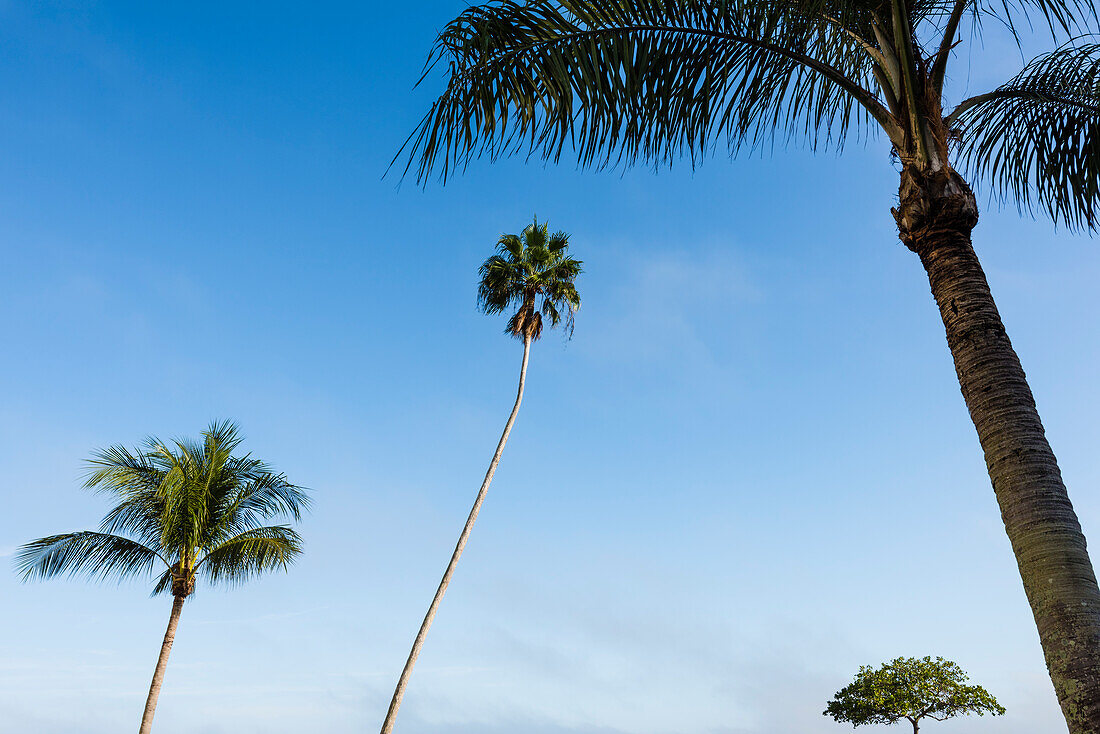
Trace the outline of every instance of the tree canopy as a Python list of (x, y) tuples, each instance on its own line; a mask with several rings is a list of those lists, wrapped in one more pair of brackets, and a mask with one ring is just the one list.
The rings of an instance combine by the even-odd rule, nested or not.
[(854, 681), (836, 693), (823, 713), (839, 722), (852, 723), (854, 727), (871, 724), (894, 724), (901, 720), (910, 720), (916, 732), (921, 720), (925, 718), (941, 721), (960, 715), (977, 714), (1003, 715), (1006, 711), (989, 692), (977, 685), (967, 685), (968, 676), (957, 664), (939, 657), (907, 658), (900, 657), (876, 669), (866, 665), (861, 668)]
[(310, 501), (305, 492), (257, 458), (232, 455), (242, 440), (233, 422), (214, 422), (197, 442), (182, 440), (166, 442), (151, 437), (143, 448), (133, 451), (118, 445), (97, 452), (90, 461), (86, 487), (113, 496), (117, 503), (101, 522), (99, 531), (81, 531), (45, 537), (21, 546), (16, 557), (17, 568), (25, 580), (65, 574), (119, 580), (161, 571), (151, 593), (186, 597), (192, 593), (196, 578), (201, 575), (211, 583), (237, 584), (266, 571), (286, 568), (301, 552), (301, 537), (288, 525), (262, 525), (263, 521), (282, 516), (298, 520)]
[(537, 218), (519, 234), (504, 234), (498, 240), (497, 253), (489, 257), (481, 266), (478, 299), (479, 308), (487, 314), (500, 313), (511, 307), (518, 307), (506, 326), (505, 332), (519, 339), (539, 340), (546, 317), (552, 329), (563, 323), (566, 333), (571, 336), (575, 311), (580, 307), (580, 298), (574, 283), (584, 264), (568, 254), (569, 235), (563, 231), (549, 232), (547, 222), (539, 223)]

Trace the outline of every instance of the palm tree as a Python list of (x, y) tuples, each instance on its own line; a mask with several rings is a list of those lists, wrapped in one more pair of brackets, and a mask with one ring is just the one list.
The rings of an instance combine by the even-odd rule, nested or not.
[(449, 562), (418, 632), (397, 684), (381, 729), (381, 734), (392, 732), (396, 716), (414, 666), (482, 505), (517, 415), (523, 396), (531, 344), (541, 337), (544, 317), (552, 328), (562, 324), (568, 335), (572, 334), (575, 312), (581, 305), (574, 281), (582, 271), (582, 262), (568, 255), (569, 235), (564, 232), (548, 233), (548, 223), (539, 224), (537, 218), (518, 235), (505, 233), (498, 241), (497, 252), (483, 263), (479, 271), (478, 306), (486, 314), (498, 314), (515, 307), (515, 311), (507, 323), (505, 333), (523, 341), (523, 352), (516, 399), (473, 505)]
[[(663, 164), (688, 154), (693, 162), (725, 141), (731, 154), (778, 138), (802, 140), (812, 147), (842, 144), (851, 131), (868, 136), (884, 132), (900, 168), (899, 204), (893, 211), (901, 241), (918, 257), (930, 281), (964, 397), (975, 425), (1060, 704), (1073, 734), (1100, 733), (1100, 592), (1081, 531), (1017, 355), (1011, 345), (970, 239), (979, 211), (968, 180), (982, 180), (992, 192), (1072, 228), (1095, 226), (1100, 196), (1100, 45), (1092, 34), (1100, 23), (1091, 0), (526, 0), (501, 0), (468, 8), (442, 30), (425, 70), (444, 64), (448, 84), (402, 149), (420, 181), (438, 173), (444, 181), (480, 154), (492, 159), (518, 152), (556, 161), (568, 143), (583, 165)], [(1019, 41), (1016, 28), (1037, 24), (1050, 33), (1053, 47), (996, 88), (949, 106), (943, 90), (958, 45), (979, 35), (984, 22), (1002, 25)]]
[(156, 704), (184, 602), (191, 596), (200, 575), (213, 584), (237, 584), (266, 571), (285, 569), (301, 552), (302, 542), (298, 533), (287, 525), (260, 525), (264, 521), (285, 515), (297, 521), (310, 502), (303, 491), (258, 459), (232, 455), (242, 440), (233, 422), (214, 422), (202, 435), (202, 442), (176, 441), (172, 445), (150, 438), (143, 449), (132, 451), (118, 445), (93, 454), (85, 487), (112, 495), (117, 503), (102, 520), (99, 531), (81, 531), (45, 537), (23, 545), (17, 552), (16, 565), (24, 580), (48, 578), (63, 574), (83, 575), (96, 580), (123, 579), (159, 572), (152, 594), (172, 593), (173, 604), (140, 725), (140, 734), (147, 734), (151, 729)]

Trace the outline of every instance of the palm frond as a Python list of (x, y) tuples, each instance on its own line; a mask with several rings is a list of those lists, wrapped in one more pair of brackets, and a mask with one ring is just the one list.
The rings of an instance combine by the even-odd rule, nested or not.
[(310, 500), (304, 489), (290, 483), (285, 476), (265, 469), (258, 474), (248, 474), (234, 478), (233, 486), (220, 494), (220, 501), (213, 509), (203, 538), (202, 547), (212, 548), (232, 536), (258, 526), (263, 522), (279, 517), (286, 517), (298, 521), (311, 504)]
[(143, 452), (133, 452), (122, 446), (116, 445), (94, 452), (92, 458), (87, 461), (88, 468), (84, 484), (86, 488), (114, 493), (124, 498), (133, 493), (155, 491), (163, 479), (164, 471)]
[(15, 566), (23, 580), (45, 579), (64, 574), (100, 580), (112, 577), (123, 579), (146, 574), (154, 568), (158, 561), (167, 564), (154, 550), (128, 538), (98, 532), (82, 531), (45, 537), (20, 546), (15, 557)]
[(947, 120), (956, 127), (961, 138), (960, 158), (977, 179), (989, 181), (992, 193), (1002, 199), (1013, 197), (1022, 210), (1031, 212), (1037, 207), (1071, 228), (1096, 227), (1100, 200), (1100, 44), (1077, 42), (1036, 58), (1010, 81), (991, 92), (963, 101)]
[(1040, 21), (1053, 38), (1097, 31), (1097, 6), (1093, 0), (974, 0), (975, 18), (980, 25), (983, 16), (998, 19), (1020, 44), (1022, 30), (1025, 35), (1035, 30), (1036, 21)]
[(262, 572), (287, 568), (302, 552), (302, 541), (300, 535), (288, 526), (270, 526), (251, 529), (234, 536), (209, 552), (199, 563), (197, 569), (213, 584), (220, 583), (239, 584)]
[(688, 0), (532, 0), (528, 2), (501, 0), (468, 9), (442, 31), (428, 62), (428, 71), (443, 63), (449, 68), (447, 86), (402, 149), (421, 182), (436, 171), (443, 180), (481, 154), (493, 159), (526, 149), (528, 154), (557, 161), (566, 145), (575, 149), (581, 165), (603, 166), (638, 162), (669, 163), (686, 153), (695, 162), (723, 138), (731, 152), (767, 143), (774, 136), (805, 139), (812, 145), (842, 142), (851, 122), (868, 113), (895, 137), (899, 135), (888, 111), (870, 90), (876, 82), (865, 44), (847, 30), (821, 17), (821, 3)]
[(173, 574), (172, 569), (168, 568), (159, 576), (149, 596), (155, 597), (172, 591)]
[(163, 498), (154, 490), (133, 494), (110, 510), (100, 525), (100, 531), (108, 534), (129, 536), (154, 549), (162, 549), (163, 533), (163, 521), (166, 504)]

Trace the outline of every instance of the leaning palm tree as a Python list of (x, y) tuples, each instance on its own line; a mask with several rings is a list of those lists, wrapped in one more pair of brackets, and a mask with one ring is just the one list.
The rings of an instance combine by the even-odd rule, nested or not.
[[(666, 164), (686, 155), (694, 162), (724, 141), (731, 154), (776, 139), (799, 139), (812, 147), (842, 144), (849, 132), (868, 137), (884, 133), (900, 167), (900, 200), (893, 212), (901, 240), (923, 264), (942, 318), (961, 389), (976, 428), (1060, 704), (1073, 734), (1100, 733), (1100, 593), (1082, 533), (1017, 355), (1010, 343), (970, 239), (979, 214), (968, 177), (1027, 211), (1040, 210), (1071, 229), (1096, 225), (1100, 190), (1100, 39), (1094, 33), (1100, 23), (1093, 0), (502, 0), (469, 8), (442, 30), (425, 72), (443, 63), (448, 85), (406, 143), (407, 162), (421, 180), (438, 173), (445, 180), (480, 154), (492, 159), (518, 152), (556, 161), (569, 144), (583, 165)], [(949, 106), (944, 90), (958, 45), (978, 37), (984, 24), (1002, 25), (1013, 35), (1035, 23), (1050, 33), (1052, 47), (998, 87)]]
[(158, 574), (152, 594), (172, 593), (173, 604), (140, 725), (140, 734), (147, 734), (151, 729), (156, 704), (184, 602), (190, 597), (200, 576), (212, 583), (238, 584), (260, 573), (285, 568), (301, 553), (301, 536), (287, 525), (261, 525), (265, 521), (282, 516), (298, 520), (309, 502), (305, 492), (256, 458), (232, 455), (241, 442), (237, 427), (232, 422), (215, 422), (203, 434), (202, 442), (176, 441), (170, 445), (153, 438), (135, 452), (118, 445), (93, 454), (85, 487), (111, 494), (117, 503), (102, 521), (99, 531), (82, 531), (44, 537), (19, 548), (15, 563), (24, 580), (48, 578), (62, 574), (83, 575), (100, 581)]
[(582, 271), (582, 262), (568, 255), (569, 235), (564, 232), (549, 233), (547, 223), (540, 224), (536, 218), (520, 235), (508, 234), (501, 236), (497, 245), (497, 252), (481, 265), (477, 304), (486, 314), (499, 314), (511, 308), (516, 309), (507, 323), (505, 333), (523, 342), (523, 353), (516, 399), (473, 505), (441, 581), (415, 638), (412, 648), (401, 673), (381, 729), (381, 734), (392, 732), (397, 714), (414, 666), (482, 505), (516, 418), (523, 396), (531, 344), (540, 338), (546, 318), (552, 328), (562, 324), (568, 335), (572, 334), (575, 312), (581, 305), (574, 281)]

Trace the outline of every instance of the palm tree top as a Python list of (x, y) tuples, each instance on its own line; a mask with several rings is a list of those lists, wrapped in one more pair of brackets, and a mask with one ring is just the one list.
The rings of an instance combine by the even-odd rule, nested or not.
[[(730, 153), (767, 144), (773, 137), (802, 139), (812, 147), (842, 144), (852, 129), (885, 133), (902, 162), (921, 170), (940, 170), (953, 158), (995, 194), (1013, 198), (1025, 210), (1036, 208), (1073, 227), (1095, 225), (1100, 201), (1100, 23), (1093, 0), (742, 0), (498, 0), (466, 9), (441, 31), (420, 82), (437, 66), (446, 66), (447, 86), (400, 151), (421, 182), (435, 172), (444, 180), (477, 157), (497, 158), (521, 152), (556, 161), (570, 145), (583, 165), (669, 164), (687, 155), (693, 163), (724, 143)], [(943, 92), (949, 64), (963, 39), (974, 38), (990, 20), (1018, 38), (1016, 27), (1043, 26), (1056, 38), (1074, 39), (1036, 58), (1000, 86), (947, 107)]]
[(277, 517), (298, 521), (311, 502), (305, 491), (250, 454), (234, 455), (242, 440), (236, 424), (220, 420), (203, 432), (201, 441), (147, 439), (143, 447), (134, 451), (118, 445), (97, 451), (89, 461), (85, 488), (112, 496), (116, 503), (101, 522), (99, 530), (60, 534), (32, 541), (19, 549), (14, 563), (23, 580), (50, 578), (60, 574), (83, 575), (96, 580), (137, 578), (161, 570), (153, 589), (153, 596), (170, 590), (176, 596), (189, 596), (199, 575), (213, 583), (237, 584), (268, 570), (283, 569), (301, 554), (301, 536), (288, 525), (265, 525)]
[(583, 262), (568, 255), (569, 235), (561, 230), (550, 234), (547, 222), (539, 223), (537, 217), (519, 234), (503, 234), (497, 242), (497, 252), (482, 264), (479, 271), (478, 306), (486, 314), (498, 314), (512, 307), (518, 308), (508, 321), (505, 332), (517, 338), (535, 341), (541, 337), (544, 317), (549, 320), (551, 329), (563, 323), (567, 336), (572, 336), (575, 313), (581, 302), (574, 282), (582, 270)]

